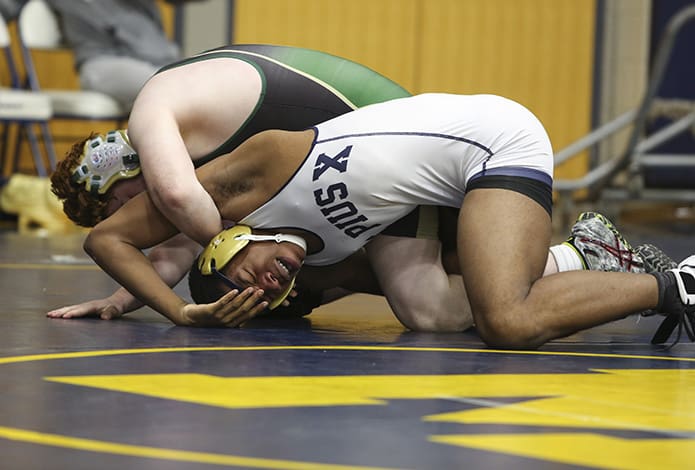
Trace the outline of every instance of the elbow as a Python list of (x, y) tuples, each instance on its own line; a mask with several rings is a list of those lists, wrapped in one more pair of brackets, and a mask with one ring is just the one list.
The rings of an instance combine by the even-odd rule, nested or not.
[(100, 260), (103, 259), (105, 252), (113, 247), (113, 243), (109, 241), (109, 235), (105, 230), (101, 230), (98, 224), (94, 229), (92, 229), (85, 239), (83, 246), (83, 250), (98, 264), (100, 264)]
[(96, 260), (98, 256), (99, 248), (98, 248), (101, 243), (100, 240), (103, 236), (98, 229), (98, 226), (91, 230), (83, 243), (83, 249), (92, 259)]
[(163, 213), (176, 213), (185, 209), (194, 192), (183, 187), (167, 187), (163, 188), (159, 187), (153, 187), (149, 192), (154, 203)]

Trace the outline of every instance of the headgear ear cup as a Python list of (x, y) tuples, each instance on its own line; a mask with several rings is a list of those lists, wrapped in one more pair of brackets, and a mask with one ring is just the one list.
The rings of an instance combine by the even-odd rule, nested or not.
[(84, 146), (82, 159), (72, 175), (72, 180), (78, 183), (85, 183), (86, 189), (94, 194), (105, 194), (116, 181), (137, 176), (141, 171), (138, 154), (132, 149), (125, 130), (111, 131), (104, 136), (100, 135), (87, 141)]
[[(296, 236), (280, 234), (273, 236), (253, 235), (250, 227), (243, 225), (236, 225), (221, 232), (211, 240), (198, 258), (198, 267), (201, 273), (205, 276), (213, 274), (213, 261), (216, 270), (222, 270), (231, 260), (238, 253), (252, 241), (273, 241), (278, 242), (287, 241), (295, 244), (301, 247), (306, 251), (306, 244), (302, 238)], [(281, 305), (290, 293), (294, 286), (296, 276), (291, 279), (288, 287), (277, 297), (269, 303), (268, 308), (272, 310)]]
[(294, 287), (295, 283), (295, 278), (292, 279), (287, 289), (282, 293), (268, 305), (268, 309), (272, 310), (276, 308), (282, 304), (282, 303), (288, 296)]
[(199, 257), (198, 266), (203, 275), (212, 275), (212, 260), (214, 259), (216, 269), (223, 269), (231, 259), (243, 249), (251, 240), (236, 238), (240, 235), (250, 235), (252, 232), (250, 227), (243, 225), (236, 225), (221, 232), (211, 240)]

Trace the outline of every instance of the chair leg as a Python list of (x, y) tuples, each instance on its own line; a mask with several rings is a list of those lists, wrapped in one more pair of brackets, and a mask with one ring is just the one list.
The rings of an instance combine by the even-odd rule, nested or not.
[(0, 177), (4, 176), (5, 172), (5, 168), (9, 151), (8, 147), (9, 141), (10, 123), (6, 122), (2, 122), (2, 135), (0, 143)]
[(41, 134), (42, 140), (46, 153), (48, 160), (50, 173), (54, 171), (57, 163), (54, 144), (51, 131), (48, 122), (43, 121), (40, 123), (41, 127)]
[(10, 174), (16, 173), (18, 171), (20, 155), (21, 151), (22, 144), (25, 138), (25, 134), (24, 129), (25, 124), (21, 123), (18, 126), (13, 156), (12, 161), (10, 168)]
[[(30, 147), (37, 176), (46, 177), (47, 173), (36, 135), (32, 123), (23, 123), (21, 126), (20, 133), (26, 137)], [(21, 146), (19, 145), (22, 139), (18, 139), (18, 144), (15, 150), (15, 153), (13, 167), (13, 172), (18, 172)]]

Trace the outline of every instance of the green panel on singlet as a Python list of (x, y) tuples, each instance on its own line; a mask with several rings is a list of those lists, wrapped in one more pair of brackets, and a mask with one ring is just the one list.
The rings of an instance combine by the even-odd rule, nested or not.
[(399, 85), (369, 68), (346, 59), (325, 53), (308, 49), (279, 46), (251, 46), (257, 49), (260, 53), (306, 73), (324, 82), (344, 95), (357, 107), (403, 97), (410, 96), (409, 92)]
[(373, 70), (369, 68), (346, 59), (330, 54), (313, 50), (286, 46), (264, 45), (234, 45), (213, 50), (163, 67), (160, 72), (179, 66), (216, 57), (242, 57), (256, 56), (277, 62), (308, 76), (335, 90), (349, 101), (356, 108), (392, 99), (410, 96), (409, 92), (399, 85)]

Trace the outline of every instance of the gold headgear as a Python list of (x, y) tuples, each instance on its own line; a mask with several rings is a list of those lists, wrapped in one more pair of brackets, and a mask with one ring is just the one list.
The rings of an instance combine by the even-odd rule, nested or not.
[[(251, 241), (262, 241), (289, 242), (299, 246), (306, 251), (306, 242), (301, 237), (287, 234), (265, 235), (253, 235), (250, 227), (243, 225), (236, 225), (219, 233), (207, 246), (198, 258), (198, 267), (203, 275), (212, 275), (216, 273), (233, 285), (234, 283), (219, 272)], [(270, 302), (268, 308), (272, 310), (281, 305), (290, 293), (295, 284), (296, 274), (291, 280), (289, 286), (280, 295)]]

